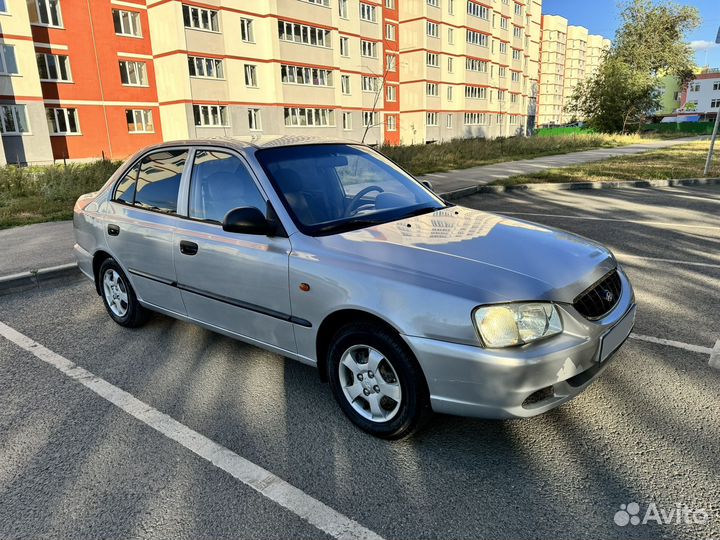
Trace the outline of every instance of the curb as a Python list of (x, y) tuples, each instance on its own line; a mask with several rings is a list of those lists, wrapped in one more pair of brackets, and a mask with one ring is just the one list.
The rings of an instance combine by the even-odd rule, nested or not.
[(689, 179), (647, 180), (605, 182), (542, 183), (535, 184), (499, 185), (479, 185), (463, 188), (446, 193), (438, 194), (448, 200), (455, 200), (479, 193), (505, 193), (515, 191), (548, 191), (613, 189), (638, 187), (643, 188), (711, 185), (720, 184), (720, 178), (691, 178)]
[(75, 277), (80, 276), (80, 271), (75, 262), (67, 264), (46, 268), (35, 271), (28, 271), (0, 277), (0, 295), (27, 289), (36, 288), (46, 283), (60, 279)]

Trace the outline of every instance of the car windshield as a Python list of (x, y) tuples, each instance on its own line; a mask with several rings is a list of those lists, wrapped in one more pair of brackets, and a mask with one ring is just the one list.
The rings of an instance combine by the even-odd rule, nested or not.
[(433, 211), (445, 207), (443, 201), (379, 153), (363, 146), (340, 144), (322, 144), (278, 147), (259, 150), (256, 156), (298, 227), (307, 234), (316, 235), (332, 234), (397, 220)]

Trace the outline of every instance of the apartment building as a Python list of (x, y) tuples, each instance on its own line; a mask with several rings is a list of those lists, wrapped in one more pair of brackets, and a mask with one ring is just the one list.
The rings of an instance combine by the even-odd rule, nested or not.
[(569, 25), (564, 17), (549, 15), (543, 15), (542, 20), (542, 31), (540, 77), (540, 97), (538, 105), (538, 125), (558, 125), (570, 122), (574, 116), (569, 110), (568, 105), (577, 85), (588, 78), (598, 69), (607, 50), (611, 44), (610, 40), (598, 35), (590, 35), (585, 27)]
[[(222, 136), (304, 135), (346, 138), (370, 143), (397, 142), (397, 102), (396, 49), (397, 29), (395, 12), (372, 0), (256, 0), (252, 2), (233, 0), (207, 0), (201, 4), (169, 0), (147, 0), (156, 71), (161, 123), (165, 139)], [(394, 105), (385, 109), (386, 100)]]
[(680, 93), (680, 108), (671, 116), (678, 121), (687, 121), (692, 116), (696, 120), (714, 121), (720, 109), (720, 68), (704, 68), (695, 77)]
[(122, 159), (139, 148), (162, 140), (160, 126), (155, 124), (159, 113), (145, 0), (2, 0), (0, 6), (4, 10), (0, 19), (3, 67), (0, 77), (3, 117), (2, 134), (4, 161), (14, 163), (42, 163), (57, 160), (105, 157)]
[(525, 132), (534, 126), (539, 66), (541, 0), (523, 2), (510, 0), (425, 0), (405, 1), (400, 5), (400, 88), (402, 96), (400, 107), (401, 144), (415, 144), (449, 140), (454, 138), (507, 136)]

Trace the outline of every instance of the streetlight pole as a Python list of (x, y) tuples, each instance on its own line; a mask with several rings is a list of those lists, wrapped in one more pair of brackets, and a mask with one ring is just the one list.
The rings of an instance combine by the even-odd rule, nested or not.
[[(720, 108), (719, 106), (716, 116), (714, 127), (704, 171), (704, 176), (708, 176), (712, 165), (713, 156), (715, 143), (716, 143), (718, 132), (720, 125)], [(717, 35), (716, 43), (720, 44), (720, 28)]]

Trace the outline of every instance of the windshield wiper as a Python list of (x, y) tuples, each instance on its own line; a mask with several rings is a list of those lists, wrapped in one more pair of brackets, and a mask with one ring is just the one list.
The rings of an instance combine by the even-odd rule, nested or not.
[(374, 220), (366, 218), (356, 218), (339, 222), (331, 223), (315, 228), (313, 232), (317, 234), (337, 233), (346, 232), (350, 230), (368, 227), (382, 223), (383, 223), (383, 220)]
[(422, 207), (409, 212), (397, 218), (397, 220), (401, 220), (425, 214), (435, 212), (441, 208), (429, 207)]

